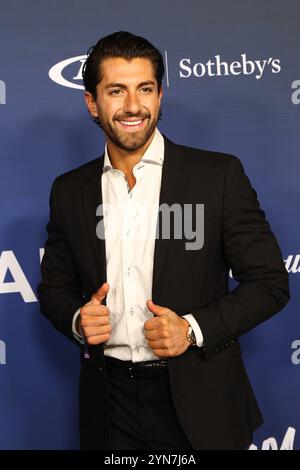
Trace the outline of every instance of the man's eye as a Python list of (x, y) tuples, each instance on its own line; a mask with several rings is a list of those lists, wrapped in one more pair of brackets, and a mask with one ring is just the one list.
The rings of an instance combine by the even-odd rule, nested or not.
[(110, 93), (108, 94), (113, 95), (117, 95), (121, 93), (121, 90), (118, 89), (110, 91)]
[(152, 88), (150, 87), (145, 87), (141, 89), (141, 91), (147, 93), (151, 93), (152, 92)]

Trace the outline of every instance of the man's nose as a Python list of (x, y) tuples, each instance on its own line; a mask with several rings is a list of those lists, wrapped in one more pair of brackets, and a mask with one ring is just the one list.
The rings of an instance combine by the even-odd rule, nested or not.
[(135, 115), (139, 113), (140, 109), (140, 105), (138, 96), (134, 93), (128, 93), (128, 94), (125, 101), (124, 107), (125, 107), (124, 111), (128, 112)]

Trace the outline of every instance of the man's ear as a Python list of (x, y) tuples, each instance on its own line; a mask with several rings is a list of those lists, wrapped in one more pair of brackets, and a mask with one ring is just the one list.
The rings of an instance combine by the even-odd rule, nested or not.
[(84, 97), (86, 105), (90, 114), (95, 118), (99, 117), (98, 116), (98, 113), (96, 104), (92, 94), (89, 92), (85, 92)]
[(159, 105), (161, 105), (161, 101), (163, 96), (163, 90), (162, 85), (159, 91), (158, 97), (159, 101)]

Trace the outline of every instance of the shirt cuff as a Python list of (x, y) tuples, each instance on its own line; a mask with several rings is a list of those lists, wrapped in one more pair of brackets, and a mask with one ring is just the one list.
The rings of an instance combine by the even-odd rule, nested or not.
[(85, 341), (82, 332), (81, 327), (80, 329), (81, 334), (79, 334), (76, 330), (76, 321), (80, 312), (80, 307), (75, 313), (73, 317), (72, 324), (72, 330), (74, 338), (80, 342), (81, 344), (85, 344)]
[(200, 327), (198, 323), (192, 314), (187, 314), (182, 316), (188, 321), (194, 332), (196, 338), (196, 342), (198, 347), (203, 347), (203, 336)]

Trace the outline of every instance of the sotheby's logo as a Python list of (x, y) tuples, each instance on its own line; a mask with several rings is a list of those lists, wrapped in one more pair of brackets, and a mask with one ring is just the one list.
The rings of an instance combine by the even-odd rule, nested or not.
[(267, 73), (278, 74), (281, 70), (280, 59), (271, 57), (263, 59), (255, 59), (248, 57), (246, 53), (243, 53), (234, 60), (229, 61), (222, 58), (219, 54), (214, 56), (214, 58), (206, 61), (194, 61), (189, 58), (182, 58), (179, 63), (180, 70), (179, 73), (180, 78), (198, 77), (196, 78), (210, 77), (237, 76), (241, 75), (248, 76), (252, 76), (256, 79), (261, 79), (264, 74)]
[(60, 85), (71, 88), (76, 89), (84, 89), (84, 87), (81, 83), (77, 83), (82, 81), (82, 69), (88, 55), (82, 55), (62, 60), (50, 68), (49, 72), (49, 76), (51, 80)]

